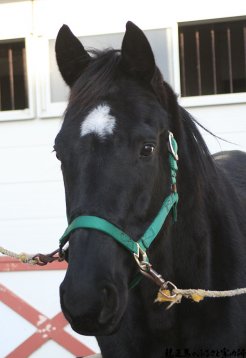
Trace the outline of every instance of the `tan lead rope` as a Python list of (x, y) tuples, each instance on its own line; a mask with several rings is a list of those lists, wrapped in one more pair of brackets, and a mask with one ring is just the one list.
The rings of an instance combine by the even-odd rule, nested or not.
[(64, 256), (62, 255), (61, 254), (59, 249), (56, 250), (48, 254), (43, 254), (39, 253), (34, 255), (23, 253), (18, 254), (4, 248), (0, 246), (0, 253), (7, 256), (17, 259), (23, 263), (27, 263), (27, 264), (43, 266), (47, 264), (52, 262), (57, 261), (59, 262), (64, 260)]
[(219, 291), (214, 291), (199, 289), (179, 289), (175, 287), (172, 291), (165, 289), (160, 288), (156, 299), (155, 302), (170, 302), (170, 304), (167, 308), (167, 309), (171, 308), (174, 304), (180, 303), (183, 297), (190, 299), (197, 303), (207, 297), (211, 298), (215, 298), (232, 297), (244, 294), (246, 294), (246, 288), (239, 288), (231, 290)]
[(26, 263), (34, 265), (37, 264), (38, 260), (34, 259), (33, 260), (33, 255), (29, 255), (25, 253), (20, 253), (18, 254), (8, 250), (0, 246), (0, 253), (6, 256), (7, 256), (18, 259), (20, 261), (23, 263)]

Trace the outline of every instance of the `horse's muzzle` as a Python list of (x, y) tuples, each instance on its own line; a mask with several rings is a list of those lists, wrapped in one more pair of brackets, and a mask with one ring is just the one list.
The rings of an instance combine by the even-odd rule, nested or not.
[(112, 333), (116, 330), (121, 317), (120, 311), (119, 296), (116, 287), (110, 283), (104, 284), (102, 288), (96, 292), (96, 290), (90, 290), (90, 292), (84, 290), (78, 296), (78, 291), (74, 295), (68, 288), (65, 281), (60, 285), (60, 297), (62, 310), (66, 319), (67, 319), (74, 331), (80, 334), (87, 335), (108, 335)]

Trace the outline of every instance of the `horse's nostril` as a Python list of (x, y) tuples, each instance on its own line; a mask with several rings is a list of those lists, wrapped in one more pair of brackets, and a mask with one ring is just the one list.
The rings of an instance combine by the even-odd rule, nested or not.
[(102, 298), (102, 309), (99, 316), (98, 321), (101, 324), (105, 324), (109, 322), (114, 316), (118, 309), (118, 297), (116, 289), (113, 285), (106, 285), (102, 290), (101, 296)]

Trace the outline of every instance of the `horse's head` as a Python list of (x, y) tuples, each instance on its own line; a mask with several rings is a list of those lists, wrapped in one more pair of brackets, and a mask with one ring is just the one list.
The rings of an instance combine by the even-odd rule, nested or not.
[[(65, 81), (71, 88), (70, 98), (62, 127), (55, 141), (55, 149), (62, 168), (66, 195), (67, 215), (69, 222), (82, 215), (91, 215), (103, 218), (118, 227), (137, 241), (145, 231), (159, 210), (164, 198), (170, 193), (170, 170), (168, 162), (168, 130), (172, 129), (168, 114), (163, 105), (164, 99), (157, 95), (157, 88), (163, 86), (163, 81), (159, 71), (156, 67), (152, 50), (143, 32), (132, 23), (128, 23), (120, 51), (109, 50), (101, 52), (93, 51), (90, 55), (66, 25), (62, 27), (56, 40), (56, 51), (58, 66)], [(128, 286), (136, 272), (136, 264), (131, 254), (108, 235), (98, 230), (78, 229), (69, 236), (69, 248), (67, 253), (68, 269), (60, 290), (62, 310), (75, 331), (83, 334), (100, 335), (109, 334), (116, 329), (125, 311), (128, 295)]]

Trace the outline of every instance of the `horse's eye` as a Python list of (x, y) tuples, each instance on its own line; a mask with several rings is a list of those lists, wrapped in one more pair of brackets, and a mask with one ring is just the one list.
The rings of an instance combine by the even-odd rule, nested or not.
[(155, 150), (155, 145), (150, 143), (146, 143), (141, 150), (140, 155), (142, 157), (147, 157), (153, 154)]

